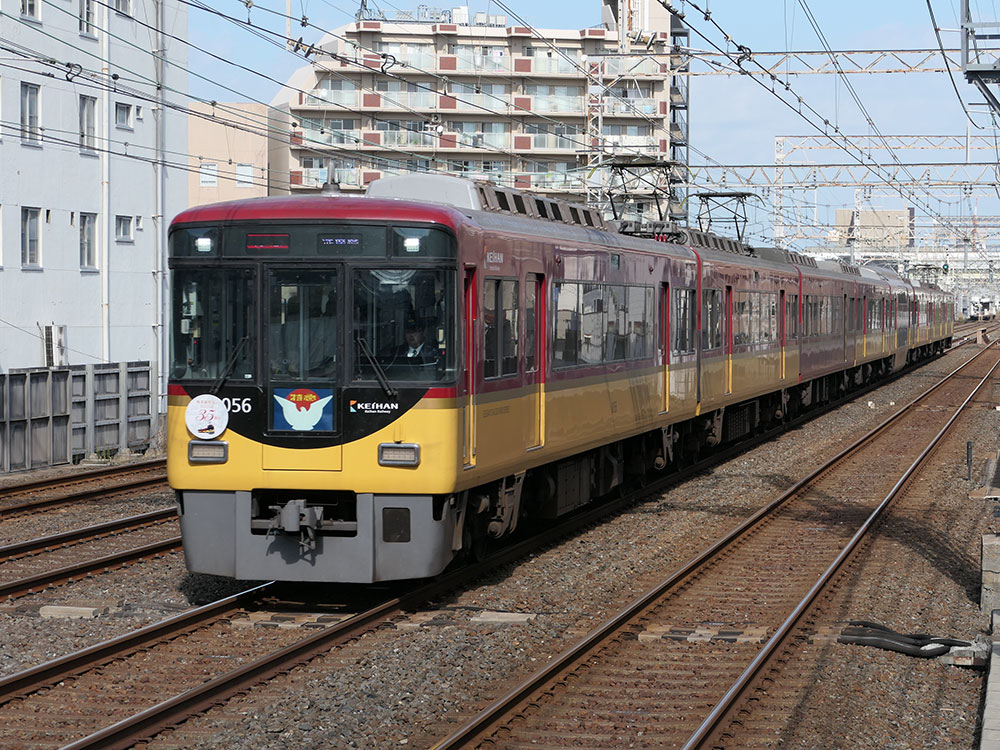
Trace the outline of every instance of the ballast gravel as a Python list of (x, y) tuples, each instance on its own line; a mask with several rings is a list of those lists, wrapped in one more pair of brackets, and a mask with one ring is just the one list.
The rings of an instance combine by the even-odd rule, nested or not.
[[(974, 352), (967, 346), (845, 406), (532, 557), (499, 569), (476, 587), (366, 636), (357, 650), (319, 658), (153, 740), (149, 748), (345, 748), (426, 747), (501, 693), (510, 682), (529, 674), (715, 539), (806, 474), (808, 470), (876, 425)], [(831, 678), (813, 691), (805, 718), (770, 746), (804, 748), (978, 748), (978, 710), (985, 683), (985, 672), (942, 665), (879, 650), (826, 644)], [(7, 603), (0, 611), (0, 670), (5, 674), (91, 644), (251, 585), (187, 573), (178, 554)], [(938, 534), (924, 545), (900, 545), (890, 566), (883, 558), (870, 574), (860, 567), (856, 583), (867, 615), (883, 617), (887, 625), (968, 639), (978, 633), (949, 631), (956, 623), (985, 633), (989, 620), (978, 612), (977, 589), (969, 582), (978, 578), (979, 534), (995, 530), (992, 507), (971, 508), (963, 463), (949, 479), (950, 496), (927, 526)], [(975, 436), (973, 479), (982, 477), (986, 459), (998, 449), (1000, 412), (982, 408)], [(41, 604), (70, 602), (109, 602), (107, 612), (92, 620), (42, 620), (36, 612)], [(950, 509), (962, 504), (979, 519), (973, 534), (964, 522), (960, 539), (948, 538)], [(528, 622), (508, 624), (473, 619), (491, 611), (533, 614)], [(976, 568), (966, 577), (942, 574), (945, 563), (953, 568), (956, 562)]]

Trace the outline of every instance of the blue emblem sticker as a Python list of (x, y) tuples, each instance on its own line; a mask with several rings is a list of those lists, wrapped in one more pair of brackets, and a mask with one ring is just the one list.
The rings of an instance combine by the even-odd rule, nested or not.
[(274, 388), (271, 392), (276, 403), (272, 413), (272, 429), (286, 431), (333, 431), (333, 393), (332, 389), (282, 388)]

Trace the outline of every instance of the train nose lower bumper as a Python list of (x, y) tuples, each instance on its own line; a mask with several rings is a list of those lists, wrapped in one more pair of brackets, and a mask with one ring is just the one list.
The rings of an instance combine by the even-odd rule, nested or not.
[(247, 580), (337, 581), (362, 583), (432, 576), (441, 572), (452, 559), (456, 509), (449, 504), (439, 508), (435, 519), (433, 496), (358, 494), (357, 499), (357, 520), (354, 535), (326, 535), (318, 532), (309, 544), (303, 544), (299, 525), (288, 520), (294, 514), (287, 510), (281, 523), (263, 533), (252, 517), (252, 492), (182, 491), (180, 521), (187, 567), (190, 571)]

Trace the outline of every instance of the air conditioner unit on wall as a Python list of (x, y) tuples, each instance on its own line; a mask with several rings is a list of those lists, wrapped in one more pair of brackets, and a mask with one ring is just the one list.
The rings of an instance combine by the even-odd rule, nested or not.
[(44, 364), (48, 367), (61, 367), (68, 365), (66, 345), (66, 326), (50, 324), (43, 327)]

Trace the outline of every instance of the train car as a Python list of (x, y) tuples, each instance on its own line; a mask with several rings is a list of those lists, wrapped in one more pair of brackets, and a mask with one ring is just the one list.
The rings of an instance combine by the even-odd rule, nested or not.
[[(481, 555), (488, 543), (512, 534), (524, 519), (556, 519), (632, 480), (693, 460), (705, 449), (737, 439), (897, 366), (901, 339), (909, 360), (939, 352), (950, 337), (946, 295), (856, 267), (823, 266), (803, 256), (776, 249), (751, 251), (738, 243), (692, 232), (671, 242), (615, 232), (591, 208), (439, 174), (379, 179), (364, 197), (299, 197), (253, 199), (188, 209), (173, 221), (170, 233), (171, 321), (167, 475), (177, 497), (187, 564), (192, 571), (240, 578), (362, 583), (433, 576), (462, 554)], [(884, 311), (896, 294), (930, 317), (901, 337)], [(876, 299), (881, 315), (862, 317)]]

